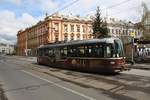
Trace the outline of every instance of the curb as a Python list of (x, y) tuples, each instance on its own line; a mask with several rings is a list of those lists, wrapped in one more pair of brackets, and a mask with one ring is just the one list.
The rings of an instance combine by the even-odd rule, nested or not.
[(142, 64), (136, 64), (132, 65), (130, 64), (126, 64), (129, 68), (134, 69), (149, 70), (150, 70), (150, 64), (148, 65), (147, 63), (146, 65)]
[(150, 68), (144, 67), (145, 68), (139, 67), (131, 67), (129, 68), (136, 69), (146, 70), (150, 70)]

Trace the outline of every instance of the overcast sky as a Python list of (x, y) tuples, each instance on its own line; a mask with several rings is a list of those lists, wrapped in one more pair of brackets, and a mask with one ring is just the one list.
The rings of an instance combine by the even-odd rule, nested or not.
[[(13, 44), (14, 43), (16, 42), (16, 35), (18, 30), (23, 29), (32, 25), (33, 25), (40, 20), (42, 20), (43, 16), (45, 16), (45, 13), (51, 14), (54, 12), (59, 10), (74, 1), (77, 1), (75, 0), (0, 0), (0, 42), (9, 43)], [(96, 10), (96, 7), (99, 6), (102, 10), (102, 15), (105, 16), (116, 18), (122, 20), (132, 21), (135, 22), (139, 22), (141, 18), (142, 11), (141, 2), (144, 1), (147, 5), (150, 10), (150, 0), (79, 0), (79, 1), (75, 3), (67, 8), (63, 10), (61, 10), (61, 13), (68, 14), (72, 13), (73, 15), (77, 15), (84, 16), (91, 15), (95, 14)], [(119, 5), (116, 6), (112, 8), (108, 8), (108, 7), (121, 3), (121, 2), (125, 2), (123, 4)]]

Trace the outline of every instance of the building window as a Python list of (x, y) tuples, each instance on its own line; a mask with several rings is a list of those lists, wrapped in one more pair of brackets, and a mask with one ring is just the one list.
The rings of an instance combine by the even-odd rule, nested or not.
[(77, 32), (80, 32), (80, 25), (77, 25)]
[(77, 36), (77, 40), (80, 40), (80, 34), (78, 32)]
[(123, 30), (123, 35), (125, 35), (125, 30)]
[(59, 24), (57, 23), (54, 24), (55, 32), (59, 32)]
[(112, 29), (112, 33), (114, 33), (114, 29)]
[(55, 34), (55, 42), (58, 42), (59, 40), (59, 34)]
[(137, 32), (135, 32), (135, 36), (138, 36)]
[(126, 35), (128, 35), (128, 28), (126, 31)]
[(67, 41), (68, 39), (68, 34), (66, 32), (64, 35), (64, 41)]
[(84, 33), (85, 33), (85, 29), (86, 30), (84, 25), (82, 26), (83, 32)]
[(121, 35), (121, 30), (119, 28), (119, 35)]
[(89, 39), (92, 38), (92, 34), (88, 34)]
[(116, 34), (118, 34), (118, 30), (116, 28)]
[(141, 35), (139, 31), (138, 32), (139, 37)]
[(71, 36), (71, 40), (74, 40), (74, 34), (72, 32)]
[(110, 33), (110, 29), (108, 29), (108, 33)]
[(90, 25), (88, 28), (88, 33), (92, 33), (92, 27)]
[(71, 32), (74, 32), (74, 25), (71, 25)]
[(64, 24), (64, 32), (68, 32), (68, 25)]
[(83, 34), (83, 39), (86, 39), (86, 34)]
[(132, 32), (132, 29), (131, 31), (130, 29), (128, 34), (129, 36)]

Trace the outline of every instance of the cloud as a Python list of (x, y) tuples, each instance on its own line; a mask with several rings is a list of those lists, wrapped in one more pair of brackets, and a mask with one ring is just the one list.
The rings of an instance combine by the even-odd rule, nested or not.
[(11, 4), (20, 5), (21, 4), (23, 0), (0, 0), (0, 2), (13, 3)]
[(13, 44), (16, 39), (16, 35), (18, 30), (28, 27), (36, 23), (37, 22), (37, 18), (32, 17), (32, 16), (27, 13), (23, 13), (22, 16), (18, 17), (16, 17), (16, 16), (13, 12), (7, 10), (3, 11), (0, 11), (0, 20), (1, 18), (0, 23), (0, 42), (4, 42), (11, 43), (13, 42)]
[(15, 3), (13, 4), (20, 5), (22, 1), (22, 0), (10, 0), (10, 2)]
[(53, 12), (57, 9), (59, 8), (59, 4), (63, 4), (62, 3), (61, 1), (53, 0), (28, 0), (25, 2), (33, 7), (37, 8), (37, 10), (40, 10), (45, 13), (46, 12)]
[(40, 0), (42, 9), (48, 11), (52, 9), (57, 9), (58, 7), (58, 2), (55, 2), (51, 0), (44, 0), (44, 3), (43, 0)]

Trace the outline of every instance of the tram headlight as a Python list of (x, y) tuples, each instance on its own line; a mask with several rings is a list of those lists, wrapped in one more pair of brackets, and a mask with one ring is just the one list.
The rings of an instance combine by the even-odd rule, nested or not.
[(115, 64), (115, 62), (113, 61), (111, 61), (110, 64)]

